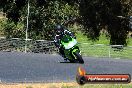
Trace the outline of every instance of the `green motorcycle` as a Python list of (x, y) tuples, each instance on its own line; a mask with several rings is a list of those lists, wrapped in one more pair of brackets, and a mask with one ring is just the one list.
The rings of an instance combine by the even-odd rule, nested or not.
[(84, 59), (83, 61), (80, 50), (77, 44), (77, 43), (76, 39), (75, 39), (68, 35), (64, 35), (62, 39), (61, 40), (61, 45), (64, 49), (64, 53), (66, 57), (66, 59), (67, 57), (69, 61), (73, 63), (76, 62), (78, 62), (83, 64), (84, 63)]

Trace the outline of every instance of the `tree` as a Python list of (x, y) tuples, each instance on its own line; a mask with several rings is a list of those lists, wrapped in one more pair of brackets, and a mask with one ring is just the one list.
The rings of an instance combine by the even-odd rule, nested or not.
[[(75, 5), (71, 5), (66, 2), (67, 1), (51, 0), (30, 0), (30, 8), (29, 23), (28, 38), (39, 39), (52, 39), (54, 31), (54, 26), (59, 23), (61, 24), (62, 23), (66, 20), (70, 19), (71, 17), (79, 15), (78, 14), (78, 10)], [(22, 20), (25, 25), (26, 28), (26, 24), (27, 6), (27, 0), (6, 0), (6, 3), (4, 3), (3, 8), (4, 12), (7, 13), (7, 16), (9, 20), (14, 22), (16, 25)], [(10, 7), (12, 8), (7, 8)], [(20, 4), (21, 3), (23, 4)]]
[(110, 40), (110, 44), (121, 44), (125, 45), (128, 43), (126, 42), (128, 31), (129, 31), (128, 24), (128, 20), (124, 19), (121, 19), (116, 16), (120, 16), (119, 15), (127, 17), (130, 9), (130, 0), (125, 1), (121, 0), (80, 0), (80, 7), (79, 5), (80, 15), (81, 15), (83, 20), (82, 22), (84, 26), (85, 30), (83, 30), (88, 37), (90, 37), (95, 40), (98, 39), (100, 31), (102, 28), (106, 28), (107, 26), (107, 31), (109, 32)]
[[(128, 32), (130, 31), (128, 27), (129, 21), (126, 19), (122, 19), (117, 16), (122, 16), (126, 17), (130, 15), (131, 13), (131, 6), (132, 1), (130, 0), (31, 0), (33, 1), (30, 0), (30, 15), (29, 20), (30, 18), (29, 25), (30, 23), (28, 32), (29, 34), (29, 38), (40, 39), (52, 39), (52, 35), (54, 32), (54, 25), (56, 25), (58, 23), (62, 23), (66, 20), (70, 19), (72, 17), (77, 17), (81, 18), (80, 24), (81, 23), (84, 27), (85, 28), (81, 31), (85, 32), (85, 34), (93, 40), (98, 40), (98, 38), (100, 35), (100, 30), (105, 29), (108, 31), (110, 38), (110, 44), (121, 44), (126, 45), (127, 43), (126, 41)], [(25, 23), (26, 25), (27, 5), (27, 0), (2, 0), (2, 3), (0, 4), (0, 8), (3, 8), (3, 11), (6, 13), (9, 20), (14, 22), (17, 25), (18, 22), (22, 21), (24, 25)]]

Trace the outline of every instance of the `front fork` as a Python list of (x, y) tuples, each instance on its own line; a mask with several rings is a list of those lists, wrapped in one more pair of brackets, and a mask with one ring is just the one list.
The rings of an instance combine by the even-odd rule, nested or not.
[(75, 55), (74, 54), (77, 50), (81, 56), (81, 52), (78, 46), (75, 46), (72, 50), (71, 52), (73, 57), (76, 59), (77, 59)]

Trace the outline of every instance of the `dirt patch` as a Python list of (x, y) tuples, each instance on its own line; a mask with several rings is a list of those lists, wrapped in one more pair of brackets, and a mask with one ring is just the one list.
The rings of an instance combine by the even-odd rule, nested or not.
[(0, 84), (0, 88), (64, 88), (67, 87), (65, 88), (69, 87), (78, 86), (78, 84), (73, 82), (71, 83), (28, 83), (14, 84)]
[(71, 82), (73, 83), (27, 83), (13, 84), (2, 84), (4, 83), (0, 84), (0, 88), (85, 88), (83, 87), (88, 88), (99, 88), (97, 87), (102, 88), (120, 88), (118, 87), (122, 88), (126, 87), (124, 88), (132, 88), (132, 83), (126, 84), (87, 84), (83, 86), (78, 85), (76, 82)]

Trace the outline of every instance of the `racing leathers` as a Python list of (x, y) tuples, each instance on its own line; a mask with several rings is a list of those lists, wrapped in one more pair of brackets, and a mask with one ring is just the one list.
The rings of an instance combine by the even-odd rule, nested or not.
[(65, 54), (64, 53), (64, 48), (61, 44), (61, 39), (62, 39), (64, 35), (68, 35), (76, 39), (76, 38), (73, 33), (67, 30), (67, 29), (64, 29), (64, 32), (63, 30), (60, 34), (56, 34), (54, 38), (54, 40), (55, 46), (59, 48), (59, 53), (62, 57), (66, 58)]

